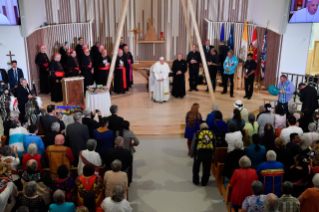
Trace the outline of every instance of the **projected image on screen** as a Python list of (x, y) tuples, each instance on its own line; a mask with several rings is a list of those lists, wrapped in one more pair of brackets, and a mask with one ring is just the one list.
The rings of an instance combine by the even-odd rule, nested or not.
[(319, 0), (292, 0), (291, 4), (290, 13), (291, 18), (290, 19), (289, 23), (314, 23), (319, 22), (319, 12), (318, 10)]
[(0, 0), (0, 25), (18, 25), (19, 23), (19, 13), (18, 4), (18, 0)]

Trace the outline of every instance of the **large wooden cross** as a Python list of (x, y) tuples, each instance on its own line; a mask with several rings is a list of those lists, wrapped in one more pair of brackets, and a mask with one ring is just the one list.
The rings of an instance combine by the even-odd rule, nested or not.
[(6, 63), (10, 65), (11, 65), (12, 61), (12, 56), (16, 56), (13, 54), (12, 55), (10, 50), (9, 53), (9, 54), (5, 55), (10, 57), (10, 63)]
[(138, 27), (134, 27), (134, 29), (129, 31), (134, 33), (134, 39), (135, 37), (134, 44), (135, 48), (134, 49), (134, 53), (135, 51), (134, 56), (136, 59), (136, 60), (133, 62), (137, 64), (138, 63), (137, 61), (137, 53), (136, 55), (137, 49), (137, 35), (142, 32), (142, 31), (137, 28)]

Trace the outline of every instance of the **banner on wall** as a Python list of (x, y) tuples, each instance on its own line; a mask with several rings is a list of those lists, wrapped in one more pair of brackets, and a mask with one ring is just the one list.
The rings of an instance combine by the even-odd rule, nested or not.
[(245, 25), (242, 39), (240, 51), (239, 55), (239, 59), (244, 60), (242, 61), (246, 61), (247, 57), (247, 53), (248, 41), (247, 24), (247, 21), (245, 21)]
[(268, 31), (266, 27), (264, 38), (263, 41), (263, 43), (261, 55), (261, 71), (260, 80), (261, 82), (264, 78), (265, 68), (266, 59), (267, 47), (267, 31)]
[(224, 24), (222, 24), (220, 36), (220, 42), (223, 41), (224, 41)]
[(233, 36), (234, 35), (233, 30), (233, 23), (231, 26), (228, 42), (228, 45), (231, 50), (235, 49), (232, 47), (234, 47)]
[[(257, 30), (255, 27), (252, 38), (253, 55), (253, 59), (257, 64), (258, 57), (257, 59), (258, 52), (257, 37)], [(258, 74), (257, 67), (256, 68), (255, 75), (257, 75)]]

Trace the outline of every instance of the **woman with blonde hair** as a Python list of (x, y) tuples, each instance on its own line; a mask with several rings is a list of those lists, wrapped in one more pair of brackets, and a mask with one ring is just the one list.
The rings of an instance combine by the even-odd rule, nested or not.
[(202, 117), (200, 113), (199, 112), (199, 105), (198, 103), (194, 103), (191, 108), (191, 109), (186, 115), (186, 125), (184, 137), (187, 139), (188, 151), (188, 156), (190, 153), (191, 142), (193, 138), (193, 136), (200, 128), (199, 126), (202, 121)]

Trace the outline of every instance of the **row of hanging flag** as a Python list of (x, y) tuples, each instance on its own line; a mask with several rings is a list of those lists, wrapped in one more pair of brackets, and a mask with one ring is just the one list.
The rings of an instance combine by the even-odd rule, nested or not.
[[(242, 39), (240, 51), (239, 55), (239, 59), (246, 61), (248, 52), (248, 32), (247, 21), (245, 21), (245, 25)], [(264, 80), (265, 68), (266, 61), (267, 43), (267, 35), (268, 31), (266, 26), (265, 34), (264, 35), (261, 53), (261, 62), (260, 77), (260, 81)], [(257, 63), (258, 58), (257, 57), (258, 53), (257, 36), (257, 29), (255, 28), (253, 33), (252, 40), (251, 44), (253, 49), (253, 58)], [(234, 32), (233, 25), (232, 23), (230, 30), (229, 38), (228, 40), (228, 44), (229, 48), (233, 50), (234, 48), (234, 40), (233, 42)], [(221, 29), (220, 37), (220, 41), (224, 41), (224, 24), (222, 24)], [(258, 72), (257, 68), (255, 73), (257, 76)]]

